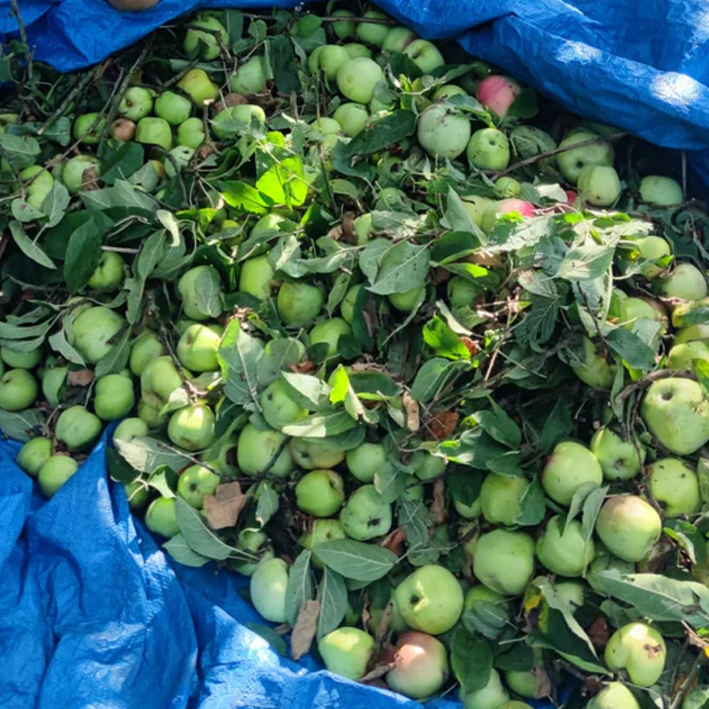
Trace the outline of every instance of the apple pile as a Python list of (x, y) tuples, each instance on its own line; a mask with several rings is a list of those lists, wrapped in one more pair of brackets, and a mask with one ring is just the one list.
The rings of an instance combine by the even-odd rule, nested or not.
[(511, 78), (449, 44), (428, 42), (377, 10), (346, 6), (328, 13), (275, 11), (262, 16), (231, 10), (201, 13), (160, 31), (96, 68), (65, 77), (27, 58), (19, 44), (7, 64), (18, 90), (3, 101), (0, 116), (0, 221), (2, 228), (0, 429), (23, 444), (16, 461), (49, 499), (61, 490), (105, 432), (109, 475), (176, 563), (240, 574), (251, 602), (267, 624), (250, 626), (280, 651), (288, 634), (294, 660), (313, 650), (334, 673), (422, 700), (456, 690), (466, 709), (522, 709), (535, 699), (588, 709), (699, 708), (709, 700), (704, 664), (709, 624), (709, 455), (709, 297), (704, 240), (709, 218), (675, 177), (677, 159), (610, 127), (568, 115)]

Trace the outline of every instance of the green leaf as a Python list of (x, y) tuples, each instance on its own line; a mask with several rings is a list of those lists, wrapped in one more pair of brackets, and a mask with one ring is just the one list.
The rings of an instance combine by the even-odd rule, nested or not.
[(345, 432), (353, 428), (359, 424), (345, 411), (330, 410), (322, 413), (317, 413), (299, 422), (285, 426), (282, 431), (285, 435), (297, 437), (322, 438), (330, 436), (334, 436)]
[[(487, 236), (471, 217), (468, 211), (465, 207), (465, 203), (453, 188), (449, 187), (447, 198), (447, 202), (445, 216), (445, 222), (450, 229), (455, 232), (461, 232), (465, 234), (473, 235), (473, 239), (469, 237), (466, 243), (467, 250), (474, 250), (487, 241)], [(442, 247), (437, 245), (439, 249)]]
[(318, 639), (339, 627), (346, 614), (348, 606), (347, 587), (343, 576), (325, 566), (322, 579), (318, 589), (318, 600), (320, 604), (320, 613), (318, 618), (317, 633)]
[(678, 519), (671, 519), (666, 522), (662, 530), (682, 548), (695, 566), (695, 574), (698, 567), (702, 572), (706, 573), (709, 557), (709, 552), (706, 539), (696, 526), (684, 520)]
[(485, 687), (489, 680), (492, 669), (493, 655), (488, 641), (474, 637), (464, 626), (459, 626), (455, 629), (451, 642), (451, 667), (454, 675), (461, 685), (464, 694), (479, 690)]
[(397, 144), (405, 138), (414, 134), (416, 127), (416, 115), (410, 110), (398, 110), (384, 117), (362, 131), (345, 146), (345, 153), (349, 158), (362, 155), (369, 155), (384, 150), (390, 146)]
[[(124, 143), (113, 153), (102, 161), (101, 170), (101, 179), (104, 184), (111, 186), (119, 179), (124, 179), (131, 178), (142, 168), (145, 162), (144, 149), (142, 145), (135, 142), (131, 141)], [(135, 180), (131, 179), (131, 184), (135, 184)]]
[(544, 518), (546, 511), (546, 499), (538, 477), (534, 479), (525, 492), (521, 502), (521, 509), (515, 520), (515, 524), (522, 526), (534, 526), (540, 523)]
[(447, 491), (453, 499), (467, 506), (471, 506), (478, 498), (482, 486), (483, 478), (482, 472), (479, 470), (462, 466), (454, 466), (453, 469), (448, 471), (446, 475)]
[(130, 330), (126, 329), (121, 336), (111, 347), (108, 353), (97, 362), (95, 369), (95, 375), (97, 379), (107, 375), (121, 372), (128, 364), (131, 348), (130, 342), (131, 338)]
[(201, 567), (208, 563), (211, 559), (196, 552), (188, 545), (183, 534), (179, 533), (163, 544), (163, 548), (167, 551), (174, 560), (183, 565), (196, 568)]
[(185, 500), (178, 496), (176, 500), (176, 520), (183, 538), (186, 543), (192, 550), (209, 559), (218, 560), (225, 560), (236, 551), (223, 542), (208, 528), (199, 511), (188, 504)]
[(317, 553), (319, 558), (325, 566), (346, 578), (365, 583), (369, 583), (386, 576), (398, 561), (397, 556), (389, 550), (379, 546), (347, 539), (341, 539), (321, 543), (317, 548)]
[(444, 357), (450, 359), (470, 359), (470, 352), (463, 342), (458, 334), (440, 316), (436, 315), (430, 321), (425, 324), (423, 331), (424, 340), (428, 346), (432, 348), (437, 356)]
[(272, 483), (264, 480), (260, 482), (256, 494), (257, 506), (255, 518), (263, 528), (277, 511), (279, 507), (279, 498), (278, 494), (274, 489)]
[(159, 440), (151, 437), (137, 437), (130, 440), (116, 440), (116, 447), (123, 458), (134, 468), (140, 472), (149, 474), (161, 467), (166, 467), (176, 472), (192, 464), (193, 460), (186, 454)]
[(222, 196), (228, 205), (238, 210), (261, 215), (268, 213), (271, 205), (259, 191), (247, 183), (243, 182), (230, 181), (221, 183), (220, 188)]
[(709, 395), (709, 362), (701, 359), (692, 359), (692, 370), (696, 377), (698, 382), (702, 387), (706, 395)]
[[(429, 260), (428, 247), (421, 245), (417, 245), (407, 241), (401, 241), (393, 245), (385, 240), (375, 240), (367, 245), (361, 256), (360, 264), (363, 271), (368, 276), (370, 284), (367, 289), (375, 294), (386, 295), (396, 293), (404, 293), (424, 284), (428, 270)], [(371, 269), (365, 270), (366, 265), (373, 262), (369, 260), (369, 252), (376, 250), (376, 270), (373, 274)], [(382, 241), (387, 247), (382, 246)]]
[(294, 338), (284, 338), (277, 340), (273, 340), (268, 343), (258, 364), (257, 372), (258, 384), (264, 388), (278, 378), (280, 371), (284, 369), (289, 365), (294, 365), (301, 361), (303, 353), (303, 346), (299, 341)]
[(294, 626), (304, 601), (313, 600), (314, 594), (314, 589), (310, 567), (310, 563), (312, 552), (306, 549), (300, 552), (289, 572), (285, 603), (286, 603), (286, 616), (289, 623)]
[(580, 246), (571, 247), (559, 265), (556, 276), (568, 280), (588, 280), (597, 278), (605, 274), (611, 266), (615, 252), (613, 248), (606, 245), (600, 245), (593, 242)]
[(586, 496), (583, 504), (582, 525), (582, 537), (587, 540), (591, 539), (599, 513), (609, 489), (608, 485), (594, 490)]
[(445, 359), (437, 357), (429, 360), (420, 368), (412, 385), (411, 390), (411, 395), (414, 400), (422, 404), (427, 404), (436, 398), (451, 382), (458, 370), (453, 363)]
[(87, 209), (95, 209), (102, 211), (119, 207), (125, 207), (136, 213), (146, 212), (151, 213), (157, 204), (151, 196), (126, 180), (116, 179), (114, 186), (98, 190), (80, 192), (79, 196)]
[(491, 399), (490, 402), (492, 408), (489, 410), (484, 410), (474, 414), (479, 426), (490, 436), (495, 440), (511, 449), (515, 449), (519, 448), (522, 442), (522, 434), (521, 430), (514, 420), (510, 418), (502, 408)]
[(82, 290), (86, 285), (98, 266), (102, 253), (102, 236), (93, 219), (90, 219), (72, 233), (67, 247), (64, 266), (64, 276), (69, 292), (73, 294)]
[(648, 371), (654, 368), (655, 364), (655, 351), (650, 347), (634, 332), (632, 332), (623, 327), (616, 327), (607, 334), (605, 339), (609, 347), (615, 352), (627, 363), (630, 368)]
[(44, 267), (50, 269), (56, 269), (56, 265), (46, 254), (25, 232), (20, 222), (12, 220), (9, 224), (10, 231), (14, 241), (23, 253), (29, 258)]
[(424, 503), (421, 501), (407, 500), (405, 499), (400, 502), (398, 509), (398, 520), (405, 532), (408, 549), (423, 548), (427, 546), (430, 538), (429, 531), (431, 524), (429, 513)]
[(0, 137), (0, 152), (15, 169), (19, 171), (34, 165), (36, 156), (40, 154), (41, 150), (39, 143), (34, 137), (28, 136), (19, 136), (5, 131)]
[(300, 157), (292, 156), (279, 161), (270, 168), (257, 180), (256, 187), (259, 191), (274, 203), (284, 205), (290, 208), (300, 206), (304, 203), (309, 191), (309, 183), (305, 175), (303, 163)]
[(44, 412), (36, 409), (27, 409), (17, 412), (10, 412), (0, 408), (0, 431), (4, 437), (23, 442), (30, 440), (30, 438), (39, 433), (46, 420), (46, 416)]
[(58, 353), (68, 361), (81, 366), (86, 366), (81, 354), (69, 343), (64, 326), (62, 328), (53, 334), (48, 338), (48, 342), (51, 348)]
[(239, 321), (235, 319), (230, 322), (225, 331), (218, 352), (218, 358), (225, 383), (225, 396), (235, 404), (244, 405), (254, 401), (259, 408), (258, 397), (259, 393), (258, 372), (259, 363), (263, 355), (263, 345), (261, 341), (249, 335), (243, 330)]
[(196, 295), (196, 304), (198, 309), (212, 318), (217, 318), (223, 311), (222, 295), (219, 283), (212, 278), (212, 271), (200, 271), (194, 282), (193, 288)]
[(21, 223), (29, 223), (41, 219), (45, 214), (20, 198), (17, 198), (11, 201), (11, 212), (13, 217)]
[(508, 111), (507, 117), (511, 118), (532, 119), (539, 111), (537, 92), (532, 88), (527, 87), (521, 90), (515, 98)]
[(311, 411), (320, 411), (329, 407), (330, 385), (314, 376), (283, 371), (279, 374), (286, 386), (288, 396), (298, 405)]
[(51, 227), (55, 226), (61, 221), (65, 214), (70, 202), (70, 195), (66, 187), (60, 181), (55, 180), (50, 191), (44, 199), (42, 203), (41, 211), (46, 215), (47, 219), (46, 227)]
[(568, 401), (563, 398), (558, 398), (542, 429), (539, 444), (540, 452), (547, 453), (551, 451), (557, 443), (569, 437), (575, 428), (571, 416), (570, 405)]
[(391, 503), (398, 499), (405, 490), (409, 476), (399, 468), (390, 463), (382, 465), (375, 473), (373, 484), (385, 503)]
[(464, 627), (472, 634), (479, 634), (490, 639), (495, 639), (510, 625), (509, 612), (506, 601), (496, 602), (477, 600), (474, 605), (464, 611), (461, 619)]
[[(453, 231), (438, 238), (432, 247), (431, 252), (431, 261), (439, 265), (444, 265), (464, 259), (477, 251), (480, 246), (480, 241), (470, 233), (459, 231)], [(488, 269), (478, 266), (480, 275), (488, 275)], [(473, 266), (476, 264), (468, 264)]]

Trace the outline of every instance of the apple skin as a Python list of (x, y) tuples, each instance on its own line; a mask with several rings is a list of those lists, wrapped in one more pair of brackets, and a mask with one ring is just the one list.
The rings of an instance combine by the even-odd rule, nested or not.
[(69, 451), (74, 452), (83, 451), (90, 447), (99, 436), (102, 429), (102, 423), (99, 418), (84, 407), (76, 404), (64, 410), (58, 417), (55, 428), (55, 436), (58, 441), (66, 446)]
[(497, 529), (480, 536), (476, 543), (473, 557), (474, 573), (479, 581), (489, 588), (504, 595), (522, 596), (532, 578), (534, 569), (534, 540), (528, 535), (522, 532), (514, 532), (501, 529)]
[(237, 70), (229, 79), (229, 85), (230, 91), (243, 95), (257, 94), (261, 92), (265, 89), (267, 80), (265, 59), (261, 56), (257, 55), (252, 57), (244, 63), (239, 66)]
[(601, 207), (610, 207), (617, 201), (622, 191), (620, 179), (615, 169), (608, 165), (586, 165), (581, 170), (578, 176), (577, 183), (580, 194), (590, 205)]
[(402, 312), (411, 313), (416, 306), (425, 290), (425, 286), (418, 286), (402, 293), (393, 293), (388, 295), (387, 298), (393, 307)]
[(640, 409), (642, 417), (653, 435), (663, 446), (676, 455), (691, 455), (709, 440), (709, 403), (700, 384), (694, 381), (677, 377), (673, 377), (653, 382), (647, 390)]
[(372, 101), (376, 84), (384, 79), (384, 73), (380, 66), (373, 60), (365, 57), (360, 57), (348, 61), (339, 68), (336, 79), (340, 93), (351, 101), (362, 104), (368, 104)]
[[(266, 125), (266, 114), (260, 106), (249, 104), (239, 104), (239, 105), (227, 107), (220, 111), (214, 118), (212, 122), (212, 128), (216, 136), (221, 140), (223, 140), (240, 134), (255, 122), (261, 125)], [(237, 122), (239, 126), (229, 125)]]
[(346, 539), (347, 536), (339, 520), (340, 519), (314, 519), (309, 531), (300, 537), (298, 542), (304, 549), (308, 549), (314, 551), (310, 561), (314, 567), (319, 569), (323, 568), (322, 562), (319, 558), (316, 550), (317, 546), (325, 542), (341, 539)]
[(22, 352), (13, 350), (6, 346), (0, 347), (0, 357), (3, 363), (10, 368), (30, 370), (34, 368), (43, 360), (44, 356), (42, 348), (38, 347), (33, 350), (26, 352)]
[(286, 606), (286, 596), (289, 574), (289, 570), (286, 562), (278, 558), (264, 560), (260, 563), (251, 577), (250, 586), (250, 595), (252, 603), (262, 617), (274, 623), (283, 623), (287, 621)]
[(646, 236), (636, 241), (636, 246), (639, 252), (639, 256), (641, 260), (647, 262), (640, 268), (640, 273), (649, 280), (654, 279), (662, 273), (663, 268), (655, 263), (671, 255), (671, 248), (668, 242), (661, 237), (655, 236)]
[(455, 276), (447, 282), (447, 294), (449, 305), (454, 308), (467, 307), (472, 306), (474, 300), (481, 292), (480, 288), (475, 284), (464, 277), (460, 276)]
[(585, 598), (585, 586), (582, 582), (568, 581), (564, 581), (555, 583), (554, 589), (557, 598), (563, 602), (567, 607), (568, 611), (574, 614), (579, 608), (583, 607)]
[[(349, 19), (342, 19), (344, 20), (334, 22), (330, 25), (333, 32), (338, 39), (343, 40), (355, 36), (356, 32), (356, 26), (355, 22)], [(353, 18), (355, 16), (353, 12), (343, 9), (339, 9), (331, 12), (331, 17)]]
[(389, 29), (387, 34), (381, 46), (383, 52), (394, 53), (402, 53), (410, 43), (417, 39), (417, 35), (413, 31), (406, 27), (402, 26), (396, 26)]
[(347, 452), (346, 455), (347, 466), (350, 473), (357, 480), (364, 483), (372, 483), (377, 472), (389, 465), (387, 452), (383, 444), (364, 442), (357, 447)]
[(623, 440), (616, 432), (609, 428), (604, 427), (597, 430), (590, 441), (590, 449), (598, 461), (603, 471), (603, 475), (606, 480), (613, 481), (629, 480), (635, 478), (639, 473), (646, 457), (646, 449), (640, 441), (636, 439)]
[(218, 272), (213, 266), (202, 265), (190, 269), (182, 275), (176, 286), (181, 299), (184, 313), (189, 318), (198, 321), (209, 319), (212, 315), (200, 309), (197, 293), (197, 288), (221, 292), (222, 288), (221, 279)]
[[(359, 40), (368, 44), (378, 47), (382, 46), (390, 31), (390, 27), (387, 23), (369, 22), (361, 22), (356, 25), (356, 35)], [(376, 10), (369, 10), (362, 15), (366, 19), (389, 20), (388, 16), (384, 13)]]
[(333, 118), (337, 123), (344, 134), (350, 137), (354, 137), (360, 133), (366, 126), (370, 118), (369, 113), (365, 107), (360, 104), (354, 103), (344, 103), (337, 108), (333, 114)]
[(236, 546), (237, 549), (247, 552), (256, 557), (258, 560), (250, 561), (244, 561), (234, 562), (232, 568), (239, 573), (245, 576), (249, 577), (253, 576), (260, 562), (275, 558), (275, 553), (268, 537), (263, 531), (258, 531), (245, 529), (240, 532)]
[(686, 326), (676, 331), (674, 339), (674, 345), (682, 344), (695, 341), (704, 341), (709, 342), (709, 324), (697, 324), (699, 325)]
[[(530, 699), (540, 699), (547, 696), (548, 678), (544, 669), (544, 657), (543, 653), (540, 649), (535, 647), (533, 650), (533, 665), (530, 669), (521, 671), (506, 671), (504, 674), (505, 680), (510, 689), (517, 695)], [(520, 702), (511, 701), (501, 706), (510, 708), (517, 704), (522, 708), (529, 708), (528, 704)]]
[(662, 523), (660, 517), (654, 508), (641, 498), (634, 495), (620, 495), (608, 499), (601, 508), (596, 524), (597, 535), (610, 552), (621, 559), (630, 562), (642, 561), (648, 558), (654, 545), (660, 538), (662, 531)]
[(181, 387), (184, 383), (183, 377), (177, 369), (171, 357), (163, 356), (149, 362), (141, 374), (140, 380), (142, 400), (154, 409), (160, 410), (168, 403), (170, 396), (174, 390)]
[(104, 421), (116, 421), (128, 415), (135, 405), (135, 396), (132, 378), (128, 378), (119, 374), (110, 374), (100, 378), (95, 384), (94, 409), (97, 416)]
[(168, 436), (175, 445), (192, 452), (206, 449), (215, 442), (215, 417), (213, 412), (206, 404), (195, 404), (179, 410), (171, 416), (168, 426)]
[(356, 236), (357, 236), (357, 245), (364, 245), (368, 243), (373, 232), (374, 232), (373, 223), (373, 216), (371, 212), (360, 215), (360, 216), (355, 219), (353, 224)]
[[(635, 563), (621, 559), (610, 553), (607, 549), (601, 548), (597, 555), (587, 569), (586, 580), (591, 588), (597, 593), (603, 595), (609, 595), (605, 589), (605, 580), (600, 576), (604, 571), (611, 570), (617, 570), (621, 575), (625, 575), (635, 573)], [(596, 544), (597, 548), (601, 545)]]
[(586, 567), (594, 557), (595, 551), (594, 543), (591, 539), (587, 540), (583, 538), (581, 522), (576, 519), (569, 522), (564, 533), (564, 521), (560, 515), (554, 515), (546, 524), (544, 531), (537, 541), (536, 546), (536, 553), (539, 560), (549, 571), (558, 575), (569, 577), (580, 577), (584, 572)]
[(314, 470), (307, 473), (295, 486), (296, 504), (301, 511), (317, 517), (329, 517), (337, 512), (343, 505), (345, 497), (343, 480), (339, 474), (332, 470)]
[(359, 679), (365, 675), (374, 647), (374, 640), (372, 636), (360, 629), (349, 627), (341, 627), (322, 637), (318, 643), (318, 650), (328, 671), (354, 681)]
[(38, 483), (40, 490), (45, 497), (50, 498), (79, 470), (79, 464), (74, 459), (65, 455), (55, 455), (48, 458), (39, 470), (37, 476)]
[(239, 292), (247, 293), (262, 300), (266, 300), (270, 297), (271, 291), (271, 282), (274, 276), (274, 272), (268, 260), (268, 256), (265, 255), (251, 258), (244, 262), (241, 268), (239, 279)]
[(103, 290), (107, 291), (116, 289), (123, 281), (125, 273), (125, 263), (123, 258), (118, 253), (112, 252), (103, 252), (100, 258), (98, 266), (87, 283), (88, 287), (94, 290)]
[(399, 636), (394, 662), (394, 668), (386, 674), (385, 681), (392, 690), (414, 699), (422, 699), (432, 695), (441, 690), (450, 675), (446, 648), (439, 640), (425, 633), (410, 631)]
[(692, 341), (674, 345), (668, 354), (665, 368), (677, 371), (690, 371), (692, 368), (692, 362), (696, 359), (709, 362), (709, 345), (704, 341)]
[(134, 86), (127, 89), (118, 107), (118, 114), (129, 120), (136, 122), (149, 115), (153, 108), (153, 96), (150, 90), (146, 88), (138, 86)]
[(84, 175), (88, 170), (93, 170), (94, 184), (96, 179), (100, 173), (100, 162), (96, 157), (85, 155), (77, 155), (66, 162), (63, 168), (62, 175), (62, 182), (71, 194), (76, 194), (84, 188)]
[(598, 165), (613, 166), (614, 154), (613, 146), (608, 142), (601, 140), (595, 143), (575, 148), (569, 146), (590, 140), (599, 138), (598, 134), (584, 129), (573, 131), (563, 139), (559, 145), (560, 148), (570, 148), (557, 155), (557, 162), (559, 169), (566, 180), (575, 185), (583, 168), (588, 165)]
[(129, 361), (130, 370), (136, 376), (141, 376), (146, 367), (153, 361), (167, 354), (167, 350), (163, 342), (157, 335), (147, 329), (134, 342), (132, 346)]
[[(237, 446), (237, 465), (242, 472), (247, 475), (256, 475), (263, 472), (273, 457), (286, 440), (285, 436), (279, 432), (271, 429), (261, 430), (251, 424), (247, 424), (240, 433)], [(288, 450), (284, 448), (269, 471), (270, 474), (279, 477), (288, 477), (295, 467)]]
[(29, 183), (25, 185), (25, 196), (27, 204), (41, 212), (43, 202), (53, 187), (55, 180), (51, 173), (36, 164), (21, 171), (19, 176), (22, 181)]
[(486, 214), (497, 204), (494, 200), (476, 195), (461, 195), (461, 199), (466, 212), (471, 219), (477, 226), (481, 227)]
[(522, 187), (521, 183), (514, 178), (506, 176), (498, 178), (495, 182), (495, 188), (498, 194), (503, 198), (516, 198), (520, 195)]
[(586, 706), (586, 709), (641, 709), (640, 705), (630, 690), (623, 684), (619, 682), (613, 682), (604, 686), (603, 689), (590, 700)]
[(137, 408), (138, 417), (151, 429), (156, 429), (162, 427), (167, 420), (167, 414), (163, 414), (161, 411), (162, 407), (158, 408), (153, 406), (147, 401), (145, 399), (141, 398), (138, 403), (138, 410)]
[(612, 385), (614, 377), (613, 369), (601, 352), (589, 338), (583, 337), (583, 358), (578, 365), (570, 365), (571, 369), (579, 379), (593, 389), (605, 390), (609, 390)]
[(662, 506), (665, 518), (673, 518), (696, 514), (700, 510), (702, 502), (700, 493), (698, 477), (696, 471), (684, 462), (676, 458), (663, 458), (652, 463), (649, 467), (649, 489), (653, 498)]
[(177, 489), (178, 495), (185, 500), (188, 504), (196, 509), (202, 510), (205, 496), (209, 495), (213, 495), (221, 481), (220, 477), (203, 466), (199, 465), (193, 465), (184, 470), (179, 476)]
[(281, 320), (286, 327), (302, 327), (310, 323), (320, 312), (324, 303), (324, 296), (323, 291), (320, 287), (311, 285), (307, 283), (298, 281), (285, 281), (280, 288), (276, 300), (277, 307)]
[(155, 115), (165, 120), (172, 126), (178, 126), (183, 123), (190, 117), (192, 110), (192, 105), (191, 101), (183, 96), (172, 91), (165, 91), (155, 100), (154, 111)]
[(466, 693), (462, 697), (464, 709), (500, 709), (510, 698), (509, 694), (502, 684), (499, 673), (494, 669), (492, 669), (487, 684), (481, 689), (471, 692)]
[(203, 121), (197, 117), (187, 117), (179, 126), (177, 130), (177, 140), (178, 146), (187, 147), (196, 150), (205, 142), (206, 138)]
[(520, 92), (521, 88), (517, 82), (508, 77), (500, 75), (493, 75), (483, 79), (478, 85), (476, 92), (477, 99), (499, 117), (504, 118)]
[(93, 145), (98, 144), (102, 133), (106, 125), (106, 119), (98, 113), (88, 113), (77, 117), (74, 122), (72, 129), (72, 135), (74, 139), (82, 144), (89, 145)]
[(456, 95), (461, 95), (468, 96), (467, 92), (461, 87), (454, 84), (445, 84), (436, 90), (431, 97), (434, 102), (449, 98)]
[(365, 541), (382, 536), (389, 532), (392, 524), (392, 512), (391, 505), (383, 501), (382, 497), (373, 485), (363, 485), (351, 495), (342, 509), (339, 518), (343, 528), (349, 537), (358, 541)]
[(206, 101), (212, 101), (219, 98), (219, 88), (211, 80), (206, 72), (201, 69), (196, 68), (188, 71), (182, 79), (178, 82), (177, 86), (182, 90), (189, 95), (193, 102), (198, 106), (203, 106)]
[(173, 144), (172, 133), (171, 128), (169, 123), (163, 119), (158, 117), (145, 117), (137, 123), (135, 138), (136, 142), (148, 145), (155, 145), (160, 147), (167, 151), (171, 149)]
[(162, 497), (153, 501), (148, 508), (145, 517), (145, 523), (148, 530), (165, 538), (171, 538), (180, 533), (180, 529), (177, 523), (176, 516), (176, 502), (175, 498), (168, 498)]
[(643, 623), (635, 622), (621, 627), (612, 635), (605, 648), (604, 659), (609, 668), (614, 671), (625, 670), (633, 684), (642, 687), (650, 687), (658, 681), (664, 669), (666, 657), (666, 650), (665, 643), (660, 633), (655, 629)]
[(493, 473), (488, 473), (483, 482), (479, 497), (482, 514), (489, 523), (510, 526), (514, 525), (517, 518), (521, 511), (522, 500), (529, 486), (529, 482), (526, 478), (505, 476)]
[(272, 428), (280, 430), (289, 425), (306, 419), (309, 414), (308, 410), (296, 403), (289, 395), (289, 391), (286, 384), (280, 379), (276, 379), (262, 392), (260, 401), (263, 417)]
[(110, 132), (111, 137), (120, 142), (131, 142), (134, 138), (137, 127), (135, 123), (127, 118), (118, 118), (111, 123)]
[(473, 133), (466, 150), (467, 159), (472, 166), (482, 170), (492, 170), (497, 171), (505, 169), (509, 165), (510, 155), (510, 147), (508, 139), (502, 131), (494, 128), (484, 128)]
[[(681, 709), (702, 709), (709, 700), (709, 688), (705, 686), (704, 687), (700, 687), (688, 693), (684, 698)], [(628, 707), (628, 709), (637, 709), (634, 707)], [(621, 709), (626, 709), (626, 707), (622, 707)], [(605, 707), (598, 709), (606, 709)], [(609, 706), (607, 709), (612, 709)]]
[(351, 59), (362, 58), (372, 58), (372, 51), (367, 47), (363, 44), (357, 43), (350, 43), (343, 45), (348, 52)]
[(437, 565), (426, 565), (418, 568), (398, 585), (394, 592), (395, 602), (403, 619), (409, 627), (433, 635), (439, 635), (449, 631), (458, 621), (464, 609), (464, 595), (460, 584), (454, 575), (444, 567)]
[(35, 437), (24, 444), (18, 454), (16, 462), (19, 467), (30, 476), (36, 477), (44, 463), (52, 456), (52, 442), (49, 438), (43, 437)]
[(419, 460), (414, 471), (414, 473), (419, 480), (426, 481), (433, 480), (443, 475), (447, 466), (447, 459), (427, 451), (425, 448), (430, 448), (429, 443), (423, 443), (424, 449), (417, 451), (415, 455)]
[(188, 59), (193, 60), (199, 58), (206, 61), (213, 61), (219, 57), (221, 50), (221, 46), (227, 46), (229, 41), (228, 32), (224, 27), (215, 17), (207, 15), (190, 21), (190, 25), (185, 35), (183, 47)]
[(310, 330), (309, 337), (309, 341), (311, 346), (323, 343), (327, 345), (327, 351), (326, 355), (327, 359), (332, 359), (338, 357), (339, 353), (338, 344), (340, 337), (350, 335), (352, 331), (349, 324), (343, 319), (338, 317), (334, 317), (327, 320), (322, 321), (317, 324)]
[(466, 149), (471, 139), (471, 127), (469, 119), (461, 113), (442, 104), (433, 104), (420, 115), (417, 128), (417, 137), (420, 144), (432, 157), (452, 160), (460, 156)]
[(70, 341), (88, 363), (95, 364), (108, 354), (113, 344), (113, 340), (127, 325), (126, 321), (116, 312), (104, 306), (96, 306), (83, 311), (76, 318), (73, 323)]
[(691, 301), (705, 298), (708, 292), (705, 274), (692, 264), (688, 263), (677, 263), (670, 275), (655, 280), (653, 286), (662, 295), (668, 298), (674, 298)]
[(306, 470), (319, 469), (330, 469), (335, 467), (345, 460), (346, 452), (327, 438), (296, 438), (291, 439), (288, 447), (292, 458), (298, 467)]
[(488, 210), (484, 213), (481, 224), (482, 229), (486, 232), (490, 232), (494, 227), (501, 215), (515, 212), (524, 218), (534, 216), (535, 208), (531, 203), (519, 199), (509, 198), (492, 204)]
[(340, 305), (340, 313), (345, 322), (351, 325), (354, 319), (354, 310), (359, 293), (364, 286), (362, 284), (358, 284), (351, 287), (347, 292)]
[(445, 65), (445, 61), (442, 55), (436, 46), (432, 43), (423, 39), (414, 39), (405, 47), (403, 52), (406, 56), (410, 57), (413, 61), (424, 74), (430, 74), (436, 69)]
[(320, 70), (323, 72), (328, 80), (335, 80), (340, 67), (352, 59), (345, 48), (339, 45), (324, 45), (319, 47), (317, 52), (310, 56), (315, 56), (315, 62)]
[(183, 366), (194, 372), (212, 372), (219, 370), (219, 363), (217, 359), (217, 353), (221, 340), (220, 334), (210, 327), (198, 323), (188, 327), (180, 338), (176, 350), (178, 358)]
[(115, 429), (112, 438), (114, 444), (118, 441), (130, 441), (137, 437), (141, 437), (149, 435), (150, 431), (149, 427), (142, 419), (135, 417), (131, 417), (123, 420)]
[(673, 179), (665, 176), (655, 175), (650, 175), (642, 178), (639, 187), (640, 197), (643, 202), (660, 206), (664, 206), (679, 205), (685, 201), (685, 196), (681, 185)]
[(463, 519), (477, 519), (482, 513), (481, 505), (479, 496), (470, 506), (458, 500), (454, 499), (453, 504), (455, 510)]
[(571, 441), (566, 441), (560, 443), (555, 447), (542, 472), (541, 482), (545, 492), (549, 497), (560, 505), (569, 506), (575, 493), (581, 488), (591, 484), (599, 488), (603, 481), (603, 473), (600, 463), (589, 449), (578, 443)]
[(23, 369), (13, 369), (6, 371), (0, 380), (0, 408), (13, 412), (20, 411), (29, 407), (36, 401), (39, 395), (39, 386), (34, 376), (29, 372)]

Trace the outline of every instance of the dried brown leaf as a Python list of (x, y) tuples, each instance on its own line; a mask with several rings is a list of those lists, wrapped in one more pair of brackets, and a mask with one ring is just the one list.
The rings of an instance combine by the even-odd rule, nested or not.
[(346, 211), (343, 216), (341, 227), (344, 240), (348, 243), (355, 245), (357, 244), (357, 237), (354, 226), (355, 213), (351, 211)]
[(70, 371), (67, 376), (67, 383), (72, 386), (78, 386), (85, 387), (90, 385), (94, 380), (94, 373), (92, 370), (84, 369), (82, 370)]
[(417, 432), (420, 427), (420, 413), (419, 404), (413, 399), (408, 391), (403, 393), (402, 402), (406, 415), (406, 428), (412, 432)]
[(228, 93), (223, 98), (223, 99), (214, 104), (215, 113), (218, 113), (225, 108), (249, 103), (246, 97), (237, 93)]
[(446, 521), (448, 514), (445, 498), (445, 483), (442, 477), (435, 480), (433, 488), (433, 501), (429, 510), (430, 518), (433, 524), (441, 524)]
[(404, 552), (404, 547), (406, 540), (406, 535), (404, 530), (400, 526), (392, 531), (381, 540), (380, 545), (381, 546), (388, 549), (398, 556), (402, 556)]
[(452, 275), (450, 271), (443, 267), (438, 266), (434, 268), (429, 272), (429, 276), (432, 283), (435, 286), (445, 282), (450, 279), (451, 275)]
[(385, 608), (377, 625), (375, 635), (375, 640), (377, 643), (381, 643), (388, 633), (393, 614), (393, 604), (390, 602)]
[(499, 255), (484, 250), (480, 250), (466, 257), (464, 260), (477, 265), (493, 267), (501, 267), (504, 265), (499, 256)]
[(320, 603), (315, 600), (308, 600), (303, 603), (299, 612), (293, 631), (291, 638), (291, 658), (296, 661), (308, 653), (310, 650), (317, 631), (317, 622), (320, 610)]
[(232, 482), (218, 485), (214, 495), (206, 495), (204, 499), (203, 511), (210, 527), (215, 530), (234, 527), (241, 511), (245, 506), (247, 499), (243, 493), (239, 482)]
[(604, 616), (599, 616), (587, 627), (587, 634), (594, 645), (598, 647), (605, 647), (609, 639), (609, 626)]
[(288, 365), (288, 368), (295, 373), (306, 374), (312, 373), (318, 367), (313, 361), (309, 360), (305, 360), (305, 361), (295, 364)]
[(459, 420), (459, 413), (450, 411), (444, 411), (436, 414), (430, 419), (427, 426), (427, 430), (431, 438), (439, 441), (448, 439), (454, 431)]
[(481, 352), (481, 348), (478, 343), (470, 338), (466, 337), (461, 337), (461, 341), (468, 350), (472, 358)]

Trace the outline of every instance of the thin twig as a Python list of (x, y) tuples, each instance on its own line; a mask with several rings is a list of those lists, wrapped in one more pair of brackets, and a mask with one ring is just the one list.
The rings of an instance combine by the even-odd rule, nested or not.
[(670, 370), (657, 370), (632, 383), (623, 389), (615, 398), (616, 403), (620, 404), (624, 402), (633, 392), (647, 388), (653, 383), (660, 380), (673, 377), (692, 379), (696, 381), (695, 375), (691, 372), (682, 372)]

